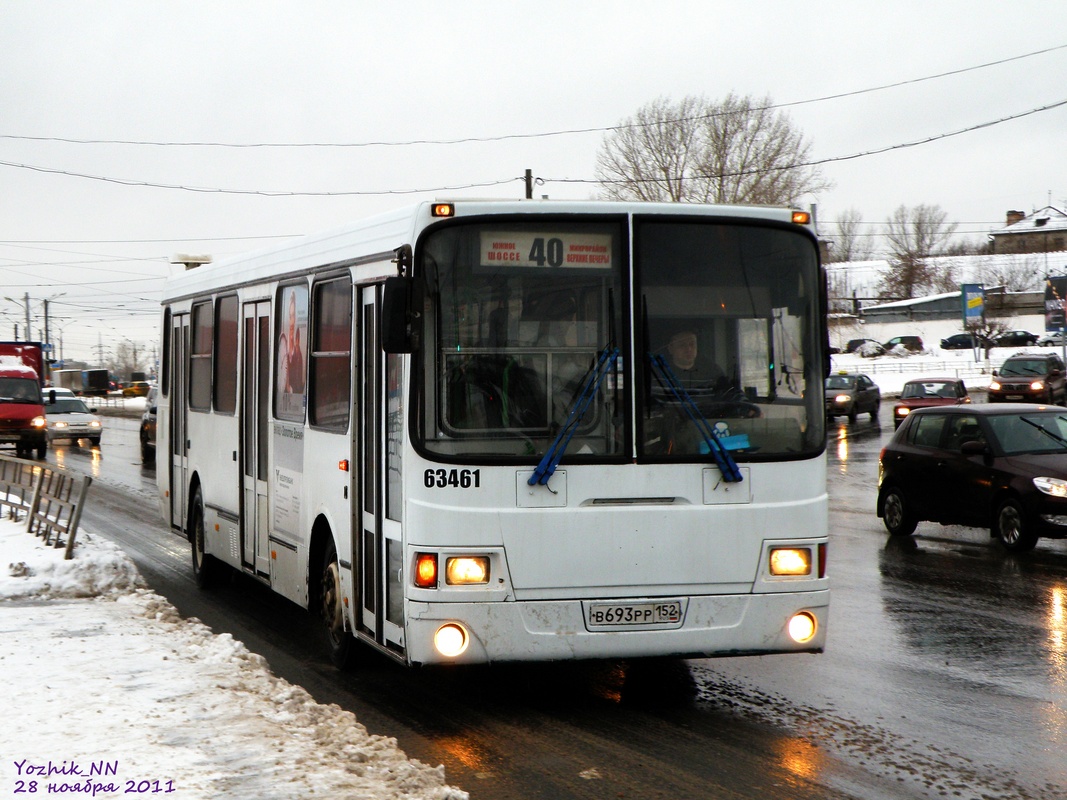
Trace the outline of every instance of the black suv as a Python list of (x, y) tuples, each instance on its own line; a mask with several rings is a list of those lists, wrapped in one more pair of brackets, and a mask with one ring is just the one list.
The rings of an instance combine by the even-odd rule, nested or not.
[(1018, 355), (1009, 357), (994, 374), (988, 393), (988, 402), (1034, 402), (1051, 404), (1067, 402), (1067, 379), (1063, 360), (1056, 354)]

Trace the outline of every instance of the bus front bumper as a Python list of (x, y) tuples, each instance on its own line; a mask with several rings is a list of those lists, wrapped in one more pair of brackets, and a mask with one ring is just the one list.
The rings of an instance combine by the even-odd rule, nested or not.
[[(683, 658), (754, 655), (822, 651), (825, 645), (829, 602), (829, 590), (789, 593), (701, 596), (681, 598), (684, 608), (680, 623), (592, 627), (588, 624), (590, 605), (617, 605), (603, 600), (523, 601), (440, 604), (409, 602), (409, 621), (404, 635), (408, 661), (413, 664), (469, 664), (514, 661), (541, 661), (668, 656)], [(460, 628), (464, 649), (459, 655), (447, 656), (439, 652), (433, 642), (442, 627)], [(814, 636), (800, 644), (789, 635), (789, 622), (799, 613), (814, 621)], [(662, 602), (662, 598), (618, 600), (617, 606), (625, 608)]]

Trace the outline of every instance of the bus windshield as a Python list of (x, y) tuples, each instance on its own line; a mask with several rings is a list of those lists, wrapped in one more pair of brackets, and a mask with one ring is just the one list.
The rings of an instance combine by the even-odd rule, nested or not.
[(417, 431), (418, 444), (430, 454), (461, 459), (497, 457), (518, 463), (537, 463), (563, 429), (567, 436), (565, 460), (711, 460), (712, 436), (738, 461), (818, 454), (824, 443), (817, 254), (809, 237), (789, 228), (720, 220), (651, 217), (634, 216), (633, 241), (624, 222), (548, 220), (485, 223), (456, 221), (429, 232), (419, 247), (416, 275), (425, 281), (424, 333)]

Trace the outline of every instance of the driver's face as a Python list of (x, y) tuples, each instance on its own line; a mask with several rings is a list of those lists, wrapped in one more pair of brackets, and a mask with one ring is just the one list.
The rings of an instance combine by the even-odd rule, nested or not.
[(697, 355), (697, 338), (695, 334), (689, 333), (677, 335), (671, 339), (668, 345), (668, 350), (675, 365), (682, 368), (689, 368), (693, 366)]

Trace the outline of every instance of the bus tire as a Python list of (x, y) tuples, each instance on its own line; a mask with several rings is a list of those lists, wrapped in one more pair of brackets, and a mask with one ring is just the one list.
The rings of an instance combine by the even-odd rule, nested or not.
[(196, 491), (190, 511), (189, 528), (189, 537), (191, 544), (192, 563), (194, 578), (199, 589), (210, 589), (215, 583), (218, 575), (219, 565), (215, 558), (205, 552), (205, 541), (204, 506), (201, 489), (198, 487)]
[(324, 553), (320, 571), (320, 581), (318, 589), (319, 613), (322, 625), (323, 636), (331, 662), (340, 669), (346, 669), (354, 663), (356, 641), (344, 627), (344, 607), (339, 564), (335, 546), (331, 539)]

